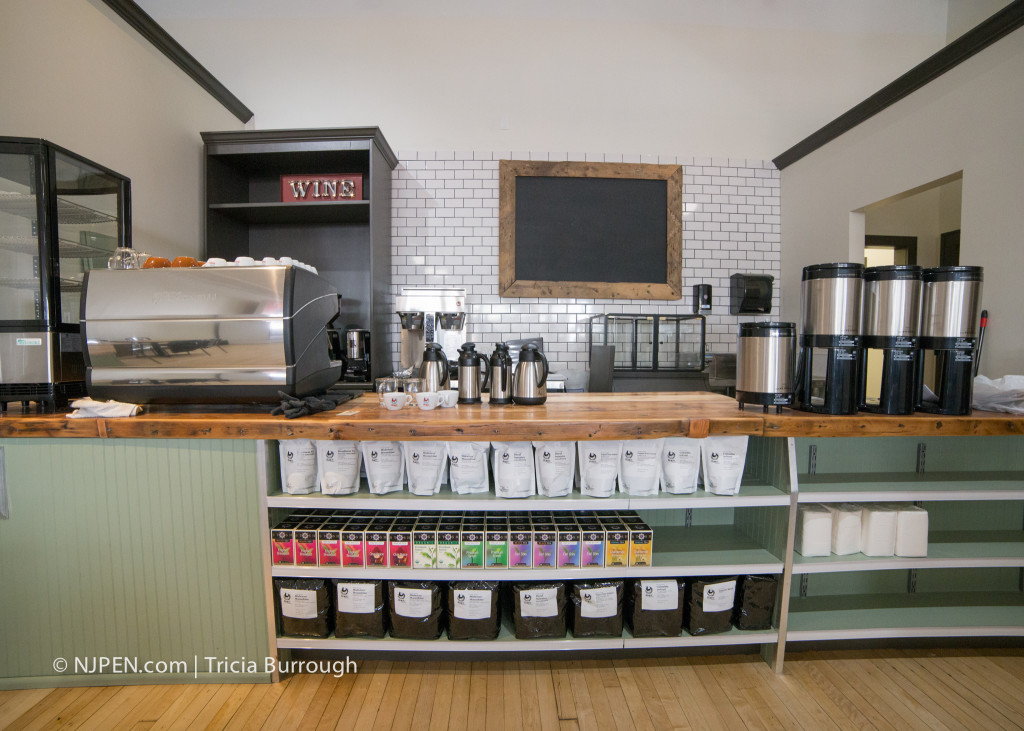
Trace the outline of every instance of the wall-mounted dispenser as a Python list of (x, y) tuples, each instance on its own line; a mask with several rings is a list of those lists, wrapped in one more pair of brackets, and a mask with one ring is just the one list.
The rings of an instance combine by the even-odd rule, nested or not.
[(695, 284), (693, 287), (693, 314), (709, 314), (712, 309), (712, 285), (708, 284)]
[(743, 314), (767, 314), (771, 313), (773, 279), (772, 275), (736, 273), (730, 276), (730, 314), (736, 315)]

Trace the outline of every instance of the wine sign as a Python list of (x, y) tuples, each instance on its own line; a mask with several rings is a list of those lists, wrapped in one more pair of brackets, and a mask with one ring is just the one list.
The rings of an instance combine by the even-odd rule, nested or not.
[(363, 200), (362, 188), (363, 178), (362, 174), (328, 174), (324, 175), (281, 175), (281, 202), (332, 202), (350, 200)]

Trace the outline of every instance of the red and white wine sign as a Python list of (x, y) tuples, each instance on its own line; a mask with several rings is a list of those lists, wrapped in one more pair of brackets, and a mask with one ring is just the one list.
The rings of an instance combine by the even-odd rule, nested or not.
[(323, 202), (353, 200), (362, 200), (362, 174), (328, 174), (315, 176), (305, 175), (281, 175), (281, 202)]

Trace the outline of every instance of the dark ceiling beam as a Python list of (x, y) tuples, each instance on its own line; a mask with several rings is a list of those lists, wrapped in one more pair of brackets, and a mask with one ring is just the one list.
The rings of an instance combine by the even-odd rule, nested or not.
[(992, 44), (1024, 25), (1024, 0), (1015, 0), (974, 28), (958, 38), (868, 98), (773, 159), (775, 166), (781, 170), (821, 147), (934, 80)]
[(243, 123), (248, 123), (254, 113), (233, 94), (203, 66), (169, 34), (132, 0), (103, 0), (104, 3), (211, 95)]

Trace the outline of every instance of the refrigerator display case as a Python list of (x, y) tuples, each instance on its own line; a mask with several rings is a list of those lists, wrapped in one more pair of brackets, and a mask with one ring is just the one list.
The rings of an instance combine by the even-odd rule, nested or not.
[(116, 247), (130, 247), (130, 179), (44, 140), (0, 136), (0, 408), (6, 409), (8, 402), (36, 403), (44, 410), (65, 406), (70, 399), (84, 395), (84, 365), (79, 318), (83, 276), (89, 269), (104, 268)]

